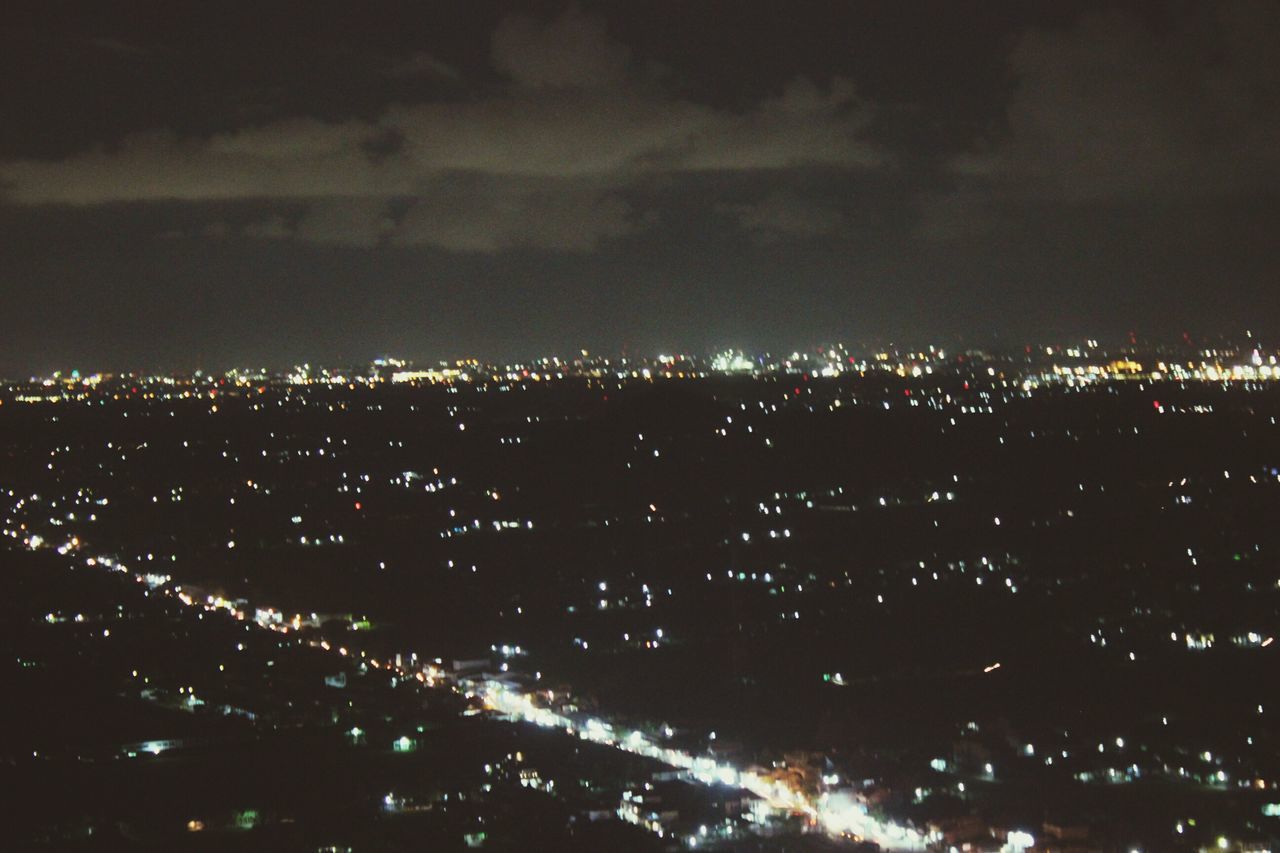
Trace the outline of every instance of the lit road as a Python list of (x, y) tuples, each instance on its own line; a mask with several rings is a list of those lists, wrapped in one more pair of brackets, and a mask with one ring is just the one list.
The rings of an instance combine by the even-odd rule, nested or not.
[(924, 850), (928, 839), (916, 830), (871, 817), (860, 803), (848, 796), (829, 797), (825, 794), (815, 800), (783, 783), (703, 757), (656, 743), (639, 731), (618, 734), (611, 724), (596, 717), (579, 723), (536, 704), (531, 696), (500, 682), (485, 681), (479, 694), (488, 707), (513, 718), (546, 728), (556, 728), (589, 741), (610, 746), (689, 771), (693, 778), (705, 784), (723, 784), (742, 788), (760, 797), (775, 809), (804, 814), (833, 835), (853, 835), (875, 842), (886, 850)]
[[(782, 782), (659, 743), (639, 731), (618, 732), (609, 721), (594, 716), (578, 722), (538, 704), (532, 695), (492, 678), (482, 682), (473, 691), (488, 709), (512, 720), (550, 729), (560, 729), (569, 735), (654, 760), (687, 771), (691, 778), (703, 784), (722, 784), (748, 790), (775, 810), (804, 815), (832, 836), (853, 836), (878, 843), (885, 850), (904, 851), (924, 850), (931, 839), (912, 828), (878, 819), (868, 814), (864, 806), (848, 794), (823, 794), (816, 799)], [(298, 622), (285, 621), (274, 608), (238, 605), (220, 597), (195, 598), (165, 577), (134, 572), (109, 556), (86, 557), (85, 564), (130, 575), (136, 580), (190, 607), (211, 611), (222, 610), (237, 620), (254, 623), (263, 629), (285, 634), (298, 631)], [(460, 689), (458, 684), (439, 668), (429, 665), (409, 667), (395, 665), (396, 655), (383, 662), (367, 657), (367, 652), (334, 646), (324, 640), (309, 640), (311, 647), (343, 657), (356, 658), (367, 664), (432, 687), (448, 686)], [(400, 655), (399, 660), (419, 660), (418, 655)]]

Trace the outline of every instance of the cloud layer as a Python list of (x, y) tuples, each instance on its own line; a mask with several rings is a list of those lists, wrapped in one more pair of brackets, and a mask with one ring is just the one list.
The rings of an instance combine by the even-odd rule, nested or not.
[[(609, 37), (604, 22), (572, 9), (549, 23), (521, 16), (504, 19), (492, 37), (491, 62), (508, 83), (497, 91), (463, 101), (392, 104), (376, 118), (330, 122), (298, 117), (192, 139), (161, 131), (133, 134), (116, 144), (57, 161), (22, 160), (0, 163), (0, 191), (11, 204), (98, 205), (121, 202), (222, 202), (244, 200), (306, 204), (301, 216), (277, 212), (240, 230), (243, 236), (363, 246), (381, 243), (436, 246), (465, 252), (525, 247), (578, 251), (634, 231), (647, 217), (629, 198), (628, 190), (678, 174), (799, 169), (811, 166), (855, 170), (882, 165), (886, 156), (865, 138), (870, 112), (848, 80), (838, 78), (823, 87), (798, 77), (773, 96), (740, 110), (718, 109), (670, 94), (636, 63), (628, 48)], [(427, 56), (396, 73), (446, 74), (446, 67)]]

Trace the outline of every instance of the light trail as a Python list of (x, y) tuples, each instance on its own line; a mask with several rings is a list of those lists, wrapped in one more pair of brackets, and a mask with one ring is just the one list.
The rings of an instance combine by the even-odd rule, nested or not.
[[(637, 729), (620, 736), (612, 723), (596, 716), (577, 721), (537, 704), (534, 696), (497, 679), (483, 679), (473, 693), (490, 710), (514, 720), (547, 729), (558, 729), (581, 739), (644, 757), (687, 771), (691, 779), (705, 785), (721, 784), (747, 790), (776, 810), (803, 815), (832, 836), (864, 838), (892, 851), (922, 851), (935, 839), (915, 829), (871, 816), (860, 802), (846, 794), (811, 796), (781, 781), (658, 743)], [(280, 634), (298, 633), (297, 625), (273, 618), (282, 612), (274, 608), (234, 603), (220, 596), (209, 595), (203, 600), (195, 599), (167, 577), (134, 572), (110, 556), (88, 557), (84, 563), (131, 576), (142, 584), (191, 608), (226, 612), (229, 617)], [(365, 650), (358, 650), (358, 657), (365, 663), (433, 688), (446, 684), (457, 691), (461, 685), (441, 669), (429, 664), (415, 668), (395, 664), (396, 659), (418, 661), (418, 654), (391, 655), (383, 662), (368, 658)], [(334, 647), (324, 640), (306, 640), (310, 647), (349, 659), (357, 655), (357, 651)]]
[(569, 735), (655, 760), (688, 771), (692, 778), (703, 784), (721, 784), (744, 789), (759, 797), (775, 809), (804, 815), (833, 836), (851, 835), (875, 842), (886, 850), (909, 851), (924, 850), (931, 839), (912, 828), (878, 819), (868, 814), (864, 806), (851, 797), (822, 795), (816, 799), (781, 782), (702, 756), (659, 744), (636, 729), (620, 736), (610, 722), (594, 717), (578, 722), (537, 704), (532, 696), (497, 680), (484, 680), (476, 694), (491, 709), (516, 719), (544, 728), (564, 730)]

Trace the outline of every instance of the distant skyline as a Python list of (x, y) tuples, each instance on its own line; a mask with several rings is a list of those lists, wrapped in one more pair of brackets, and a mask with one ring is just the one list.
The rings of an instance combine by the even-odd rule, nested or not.
[[(527, 353), (503, 359), (489, 357), (482, 353), (458, 353), (437, 358), (413, 359), (392, 351), (346, 361), (304, 357), (289, 363), (241, 363), (211, 366), (69, 364), (40, 373), (0, 376), (0, 381), (89, 380), (111, 377), (203, 377), (213, 380), (233, 375), (250, 376), (259, 372), (281, 378), (296, 373), (365, 376), (376, 370), (385, 377), (396, 371), (426, 371), (478, 364), (485, 369), (546, 371), (542, 366), (553, 362), (572, 371), (573, 364), (638, 366), (663, 364), (675, 371), (688, 364), (712, 371), (737, 372), (743, 359), (768, 372), (784, 362), (798, 371), (807, 371), (832, 356), (843, 366), (852, 362), (855, 373), (871, 362), (881, 369), (909, 368), (921, 360), (950, 364), (966, 362), (966, 356), (981, 354), (998, 360), (1039, 365), (1064, 359), (1067, 363), (1104, 365), (1131, 355), (1149, 365), (1168, 363), (1189, 369), (1193, 359), (1198, 367), (1266, 365), (1269, 371), (1280, 353), (1280, 339), (1245, 332), (1200, 338), (1158, 339), (1124, 335), (1109, 340), (1083, 336), (1068, 339), (1014, 340), (995, 336), (984, 339), (958, 337), (934, 341), (900, 340), (829, 341), (819, 345), (770, 349), (721, 347), (710, 350), (624, 351), (596, 351), (588, 350)], [(899, 360), (880, 362), (881, 353)], [(487, 372), (474, 377), (483, 380)], [(1251, 373), (1242, 377), (1252, 381)]]
[(1276, 329), (1280, 314), (1280, 3), (1257, 0), (1214, 2), (876, 2), (627, 4), (338, 2), (197, 4), (17, 2), (0, 35), (0, 376), (23, 376), (79, 367), (93, 370), (364, 362), (385, 353), (425, 362), (469, 355), (503, 361), (544, 353), (781, 348), (864, 339), (1016, 341), (1140, 335), (1171, 339)]

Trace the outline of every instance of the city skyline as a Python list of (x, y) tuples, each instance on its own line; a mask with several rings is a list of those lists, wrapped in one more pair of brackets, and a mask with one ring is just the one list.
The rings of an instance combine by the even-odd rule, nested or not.
[(688, 379), (720, 373), (804, 373), (833, 367), (838, 373), (910, 369), (911, 364), (929, 362), (962, 364), (968, 358), (994, 359), (1036, 368), (1063, 361), (1069, 364), (1103, 366), (1132, 356), (1160, 365), (1154, 373), (1140, 370), (1135, 372), (1157, 380), (1166, 378), (1165, 362), (1188, 369), (1273, 364), (1280, 349), (1270, 338), (1247, 329), (1236, 333), (1195, 339), (1185, 332), (1181, 338), (1149, 339), (1132, 332), (1109, 339), (1085, 335), (1060, 339), (1023, 341), (953, 337), (948, 344), (941, 340), (831, 340), (817, 344), (769, 349), (720, 345), (703, 350), (674, 348), (663, 351), (575, 351), (525, 354), (505, 359), (472, 353), (436, 358), (409, 358), (403, 353), (381, 352), (377, 355), (344, 360), (310, 357), (287, 363), (233, 363), (218, 365), (104, 365), (99, 362), (63, 365), (41, 373), (0, 377), (10, 383), (54, 380), (79, 384), (112, 377), (285, 378), (346, 375), (386, 380), (423, 371), (436, 373), (446, 369), (448, 380), (485, 381), (490, 374), (532, 369), (540, 372), (564, 370), (564, 376), (580, 375), (590, 369), (634, 370), (644, 366), (679, 370), (691, 367)]

